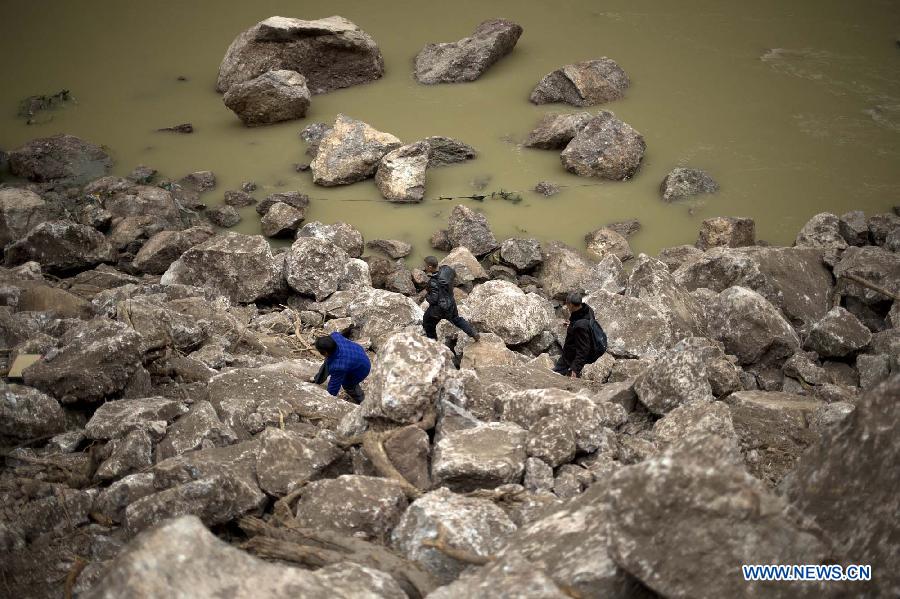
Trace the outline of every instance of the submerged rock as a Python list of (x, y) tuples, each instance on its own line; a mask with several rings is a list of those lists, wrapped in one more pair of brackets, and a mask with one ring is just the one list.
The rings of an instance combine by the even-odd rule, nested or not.
[(375, 80), (381, 77), (384, 71), (383, 57), (374, 39), (352, 22), (339, 16), (310, 21), (293, 18), (274, 16), (260, 22), (238, 35), (229, 47), (219, 69), (216, 90), (223, 93), (229, 91), (233, 85), (256, 78), (271, 70), (287, 69), (304, 75), (311, 94), (318, 94)]
[(529, 134), (524, 144), (527, 147), (543, 149), (563, 149), (588, 123), (594, 116), (588, 112), (579, 112), (577, 113), (551, 113), (545, 114)]
[(561, 161), (566, 170), (580, 176), (591, 177), (598, 177), (611, 180), (626, 180), (633, 176), (641, 163), (646, 147), (643, 136), (626, 123), (616, 118), (611, 112), (601, 111), (583, 127), (561, 153)]
[(495, 19), (482, 22), (470, 36), (455, 42), (428, 44), (415, 57), (414, 77), (422, 84), (452, 83), (473, 81), (481, 76), (493, 64), (512, 51), (523, 31), (522, 27), (506, 19)]
[(304, 76), (292, 70), (272, 70), (246, 81), (231, 86), (225, 94), (223, 100), (226, 106), (236, 114), (246, 126), (254, 126), (301, 118), (305, 116), (310, 103), (310, 94)]
[(679, 167), (674, 169), (665, 177), (660, 186), (660, 193), (664, 201), (670, 202), (705, 193), (714, 193), (720, 189), (717, 182), (703, 170), (692, 168)]
[(384, 198), (390, 201), (402, 203), (413, 202), (420, 202), (424, 198), (426, 169), (429, 163), (429, 145), (425, 142), (418, 142), (395, 149), (384, 156), (379, 164), (375, 178), (376, 185)]
[(24, 145), (9, 152), (8, 156), (10, 172), (14, 175), (38, 182), (57, 182), (70, 185), (82, 184), (107, 174), (112, 166), (112, 161), (108, 155), (100, 146), (71, 135), (59, 134), (50, 137), (31, 140)]
[(449, 137), (441, 136), (429, 136), (422, 141), (429, 147), (428, 167), (433, 168), (445, 166), (452, 164), (464, 162), (476, 158), (479, 153), (474, 148), (458, 140)]
[(332, 186), (350, 184), (366, 179), (374, 175), (382, 158), (390, 152), (402, 146), (402, 142), (393, 135), (379, 131), (364, 122), (339, 114), (333, 126), (324, 136), (318, 146), (316, 155), (310, 166), (314, 183), (324, 186)]
[(561, 102), (580, 107), (596, 105), (622, 98), (630, 83), (628, 76), (614, 60), (604, 57), (596, 60), (590, 60), (564, 66), (546, 75), (534, 89), (529, 98), (533, 104), (543, 104)]

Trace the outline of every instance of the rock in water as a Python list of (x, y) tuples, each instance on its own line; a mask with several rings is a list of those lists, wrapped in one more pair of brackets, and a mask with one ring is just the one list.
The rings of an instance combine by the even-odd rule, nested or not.
[(678, 167), (672, 170), (663, 180), (660, 187), (660, 192), (664, 201), (669, 202), (704, 193), (713, 193), (719, 190), (719, 185), (713, 178), (704, 171), (699, 169)]
[(533, 104), (543, 104), (561, 102), (580, 107), (601, 104), (622, 98), (630, 83), (627, 74), (614, 60), (604, 57), (597, 60), (592, 60), (566, 65), (546, 75), (532, 92), (529, 99)]
[(282, 202), (277, 202), (269, 209), (261, 219), (261, 225), (263, 234), (268, 237), (280, 237), (293, 235), (300, 226), (305, 217), (305, 211)]
[(352, 22), (338, 15), (313, 21), (274, 16), (262, 21), (237, 36), (228, 49), (220, 66), (216, 88), (220, 92), (225, 93), (234, 85), (257, 77), (268, 71), (284, 69), (295, 71), (303, 75), (312, 94), (318, 94), (375, 80), (381, 77), (384, 71), (383, 57), (374, 39)]
[(230, 205), (220, 205), (206, 211), (206, 215), (210, 222), (215, 225), (222, 228), (229, 228), (234, 226), (241, 222), (242, 218), (240, 214), (236, 208)]
[(256, 205), (255, 209), (257, 213), (263, 216), (277, 203), (284, 203), (300, 211), (305, 212), (309, 205), (309, 197), (297, 191), (290, 191), (271, 194)]
[(431, 168), (439, 167), (462, 162), (476, 158), (478, 154), (474, 148), (462, 142), (452, 138), (441, 136), (431, 136), (423, 140), (429, 147), (429, 154), (428, 167)]
[(117, 255), (116, 251), (103, 234), (90, 227), (68, 221), (44, 221), (21, 238), (5, 248), (5, 265), (14, 266), (30, 261), (40, 262), (43, 270), (51, 273), (62, 274), (88, 269), (98, 264), (115, 262)]
[(900, 525), (896, 516), (900, 511), (900, 468), (900, 442), (892, 425), (900, 419), (900, 376), (894, 376), (866, 394), (857, 402), (856, 409), (840, 423), (824, 432), (821, 440), (801, 458), (795, 470), (783, 480), (780, 489), (793, 505), (816, 522), (836, 544), (843, 564), (871, 564), (873, 571), (871, 586), (854, 587), (855, 592), (887, 597), (900, 595), (900, 572), (896, 569), (897, 541), (900, 536)]
[(11, 174), (38, 182), (57, 182), (74, 185), (82, 184), (107, 174), (112, 165), (112, 160), (101, 147), (72, 135), (60, 134), (47, 138), (34, 139), (9, 153), (9, 164)]
[(170, 266), (161, 279), (163, 285), (183, 284), (208, 288), (236, 302), (248, 303), (273, 294), (281, 284), (282, 270), (280, 261), (276, 260), (267, 241), (260, 235), (251, 236), (230, 232), (226, 232), (191, 248)]
[(336, 291), (344, 275), (346, 264), (350, 258), (344, 250), (329, 241), (311, 237), (300, 237), (293, 243), (285, 259), (285, 278), (290, 287), (301, 294), (315, 297), (317, 301), (322, 301)]
[(579, 112), (577, 113), (549, 113), (543, 116), (528, 136), (524, 144), (527, 147), (543, 149), (563, 149), (588, 123), (594, 117), (588, 112)]
[(236, 114), (246, 126), (254, 126), (301, 118), (305, 116), (310, 103), (310, 95), (304, 76), (292, 70), (274, 70), (265, 73), (253, 79), (233, 85), (225, 94), (223, 99), (226, 106)]
[(631, 178), (637, 170), (642, 160), (646, 145), (642, 135), (608, 111), (601, 111), (598, 115), (591, 119), (566, 147), (561, 154), (561, 161), (566, 170), (580, 176), (598, 177), (611, 180), (625, 180)]
[(428, 44), (418, 54), (415, 59), (415, 77), (420, 83), (427, 84), (466, 82), (476, 80), (493, 64), (512, 51), (523, 31), (522, 27), (506, 19), (493, 19), (481, 23), (470, 37), (464, 38), (456, 42)]
[(588, 254), (593, 258), (599, 261), (609, 255), (615, 255), (622, 263), (635, 257), (627, 239), (620, 234), (608, 228), (601, 228), (585, 235), (585, 241), (587, 245)]
[(496, 249), (499, 245), (485, 216), (458, 203), (453, 209), (449, 218), (447, 234), (452, 248), (463, 246), (467, 248), (476, 256), (482, 256)]
[(423, 201), (425, 191), (426, 169), (429, 163), (429, 145), (423, 141), (398, 148), (385, 155), (378, 166), (375, 181), (376, 185), (384, 198), (390, 201), (400, 203), (411, 203)]
[(319, 143), (316, 155), (310, 166), (312, 171), (314, 183), (324, 186), (334, 186), (354, 183), (368, 178), (374, 175), (382, 158), (390, 152), (402, 146), (402, 142), (391, 134), (380, 132), (364, 122), (339, 114), (333, 126)]

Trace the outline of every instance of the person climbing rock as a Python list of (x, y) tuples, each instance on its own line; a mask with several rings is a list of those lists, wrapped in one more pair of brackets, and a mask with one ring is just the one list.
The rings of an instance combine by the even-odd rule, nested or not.
[(312, 381), (316, 384), (321, 384), (330, 377), (326, 391), (336, 397), (342, 387), (353, 402), (360, 405), (364, 399), (364, 393), (361, 388), (360, 384), (369, 374), (371, 366), (368, 356), (362, 346), (347, 339), (339, 333), (335, 332), (328, 336), (323, 336), (316, 339), (315, 346), (317, 350), (325, 359), (317, 375)]
[(442, 320), (447, 320), (460, 329), (477, 342), (480, 338), (479, 333), (474, 330), (469, 322), (459, 315), (453, 292), (453, 286), (456, 275), (455, 270), (451, 267), (446, 265), (439, 268), (437, 257), (429, 256), (424, 259), (424, 270), (430, 277), (427, 287), (426, 301), (430, 305), (423, 316), (423, 325), (427, 338), (436, 339), (436, 326)]
[(594, 362), (605, 353), (607, 346), (606, 336), (596, 319), (590, 306), (583, 303), (582, 294), (573, 291), (566, 297), (566, 307), (570, 314), (565, 341), (561, 357), (556, 362), (553, 371), (566, 376), (580, 378), (584, 366)]

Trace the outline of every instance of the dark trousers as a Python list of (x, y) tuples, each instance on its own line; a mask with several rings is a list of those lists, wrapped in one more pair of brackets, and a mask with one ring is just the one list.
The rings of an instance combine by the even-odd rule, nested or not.
[[(572, 370), (568, 362), (561, 356), (556, 362), (552, 370), (555, 372), (565, 376), (571, 376)], [(576, 377), (580, 378), (580, 374), (576, 372)]]
[(470, 337), (475, 338), (476, 334), (469, 322), (457, 313), (449, 317), (436, 315), (430, 306), (425, 312), (423, 319), (423, 325), (427, 338), (436, 339), (436, 327), (440, 321), (446, 319), (464, 332)]
[[(359, 383), (352, 386), (345, 384), (342, 387), (354, 403), (358, 405), (361, 404), (364, 399), (364, 393)], [(323, 362), (323, 363), (314, 379), (314, 384), (321, 384), (325, 382), (329, 375), (327, 364), (327, 362)]]

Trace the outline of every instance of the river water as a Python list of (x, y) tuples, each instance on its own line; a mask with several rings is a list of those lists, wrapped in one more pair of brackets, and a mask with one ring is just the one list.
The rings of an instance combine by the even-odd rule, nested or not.
[[(436, 197), (474, 194), (473, 180), (487, 181), (486, 191), (521, 191), (523, 202), (461, 200), (486, 212), (498, 238), (516, 235), (561, 240), (583, 248), (583, 234), (612, 221), (636, 217), (644, 227), (631, 241), (636, 250), (653, 254), (663, 247), (695, 241), (700, 221), (715, 214), (754, 217), (759, 239), (790, 245), (799, 227), (815, 212), (861, 209), (874, 214), (900, 202), (900, 2), (892, 0), (721, 1), (612, 0), (415, 2), (411, 1), (155, 1), (91, 0), (43, 2), (1, 0), (3, 84), (0, 88), (0, 148), (9, 149), (30, 139), (65, 131), (107, 146), (121, 175), (144, 163), (172, 179), (206, 168), (218, 174), (219, 187), (204, 197), (211, 206), (243, 181), (256, 181), (258, 199), (274, 191), (299, 190), (313, 197), (307, 220), (351, 222), (369, 238), (398, 238), (415, 244), (417, 257), (429, 252), (427, 240), (433, 231), (444, 226), (453, 203)], [(351, 19), (376, 39), (385, 57), (386, 77), (376, 82), (314, 97), (306, 119), (260, 128), (244, 128), (213, 89), (219, 63), (234, 35), (272, 14), (311, 19), (335, 14)], [(518, 145), (544, 112), (577, 109), (529, 104), (527, 96), (543, 75), (564, 64), (604, 56), (615, 59), (633, 80), (625, 98), (604, 106), (643, 133), (649, 149), (634, 180), (616, 183), (579, 178), (564, 172), (557, 152), (526, 149)], [(297, 133), (309, 122), (332, 120), (340, 111), (409, 142), (431, 135), (450, 135), (478, 148), (479, 158), (468, 163), (429, 171), (425, 203), (400, 207), (382, 200), (372, 181), (331, 189), (313, 186), (310, 173), (297, 173), (292, 165), (309, 160)], [(481, 20), (506, 17), (525, 27), (516, 49), (473, 84), (419, 86), (411, 76), (413, 56), (427, 42), (456, 40), (470, 33)], [(674, 166), (703, 167), (719, 181), (722, 191), (698, 201), (667, 204), (659, 200), (658, 185)], [(51, 93), (69, 88), (78, 104), (55, 112), (51, 121), (29, 126), (15, 116), (18, 101), (29, 95)], [(565, 186), (561, 193), (549, 199), (527, 190), (543, 179)], [(189, 135), (158, 133), (155, 129), (190, 121), (197, 131)], [(237, 231), (259, 232), (258, 215), (249, 207)]]

